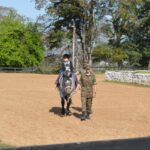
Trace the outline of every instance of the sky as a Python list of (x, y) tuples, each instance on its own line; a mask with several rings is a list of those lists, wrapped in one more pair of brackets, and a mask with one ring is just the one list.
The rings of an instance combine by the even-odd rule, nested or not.
[(0, 0), (0, 6), (10, 7), (15, 9), (20, 15), (28, 17), (32, 19), (32, 21), (36, 21), (37, 16), (40, 16), (38, 15), (45, 13), (41, 10), (37, 10), (35, 9), (35, 5), (34, 0)]

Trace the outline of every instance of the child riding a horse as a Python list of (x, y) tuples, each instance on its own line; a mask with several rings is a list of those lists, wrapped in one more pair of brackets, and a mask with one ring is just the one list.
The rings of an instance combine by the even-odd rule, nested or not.
[[(78, 82), (75, 72), (74, 74), (74, 69), (71, 61), (70, 60), (70, 55), (68, 54), (64, 54), (63, 56), (63, 60), (62, 67), (60, 71), (59, 75), (56, 81), (56, 86), (58, 89), (60, 93), (62, 108), (62, 115), (67, 114), (67, 115), (71, 114), (70, 110), (69, 109), (70, 106), (72, 101), (71, 97), (73, 92), (74, 92), (78, 84)], [(66, 111), (64, 107), (65, 103), (65, 99), (67, 102), (67, 106)]]
[(57, 89), (60, 85), (59, 84), (59, 80), (60, 78), (66, 70), (72, 72), (73, 74), (74, 70), (73, 65), (71, 61), (70, 60), (70, 55), (68, 54), (64, 54), (63, 57), (63, 61), (59, 75), (56, 81), (56, 83)]

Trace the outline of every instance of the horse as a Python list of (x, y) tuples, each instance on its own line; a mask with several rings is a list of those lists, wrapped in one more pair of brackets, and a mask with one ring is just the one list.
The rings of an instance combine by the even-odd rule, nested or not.
[[(59, 87), (58, 87), (60, 95), (61, 101), (61, 107), (62, 105), (61, 114), (64, 115), (70, 115), (72, 114), (70, 110), (70, 106), (72, 102), (72, 96), (75, 92), (75, 90), (77, 86), (78, 82), (76, 75), (70, 71), (67, 70), (63, 72), (60, 76), (60, 77), (58, 81), (59, 83)], [(67, 103), (66, 110), (65, 107), (65, 101)]]

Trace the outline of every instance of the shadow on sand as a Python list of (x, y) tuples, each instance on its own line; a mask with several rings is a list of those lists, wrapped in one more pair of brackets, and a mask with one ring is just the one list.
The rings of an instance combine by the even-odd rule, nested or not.
[(79, 119), (81, 118), (81, 114), (77, 113), (73, 113), (73, 116)]
[(59, 107), (53, 107), (50, 109), (49, 110), (50, 113), (54, 113), (54, 114), (59, 116), (62, 117), (61, 110), (61, 108)]
[(74, 116), (79, 119), (81, 118), (81, 114), (82, 110), (80, 107), (70, 107), (76, 111), (78, 112), (74, 112), (73, 115)]
[[(53, 108), (49, 109), (49, 113), (52, 113), (59, 116), (59, 117), (63, 117), (64, 115), (61, 114), (61, 107), (51, 107)], [(73, 109), (76, 111), (78, 111), (71, 114), (73, 115), (73, 116), (79, 119), (80, 119), (81, 115), (81, 108), (77, 107), (70, 107)], [(79, 113), (78, 114), (78, 112), (79, 112)]]
[(82, 109), (79, 107), (70, 107), (76, 111), (81, 112), (82, 112)]

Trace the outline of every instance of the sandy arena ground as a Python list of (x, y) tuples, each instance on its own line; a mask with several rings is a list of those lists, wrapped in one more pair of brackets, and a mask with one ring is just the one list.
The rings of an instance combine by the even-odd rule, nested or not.
[(90, 121), (81, 122), (79, 117), (81, 113), (80, 106), (80, 92), (73, 97), (73, 104), (71, 110), (74, 115), (67, 117), (60, 117), (60, 103), (58, 91), (55, 89), (54, 82), (57, 76), (51, 75), (25, 74), (5, 74), (1, 73), (0, 76), (0, 142), (16, 146), (38, 145), (74, 142), (89, 141), (112, 139), (135, 137), (139, 137), (150, 136), (150, 88), (104, 82), (104, 75), (97, 75), (97, 80), (98, 84), (97, 89), (97, 96), (93, 103), (93, 115)]

